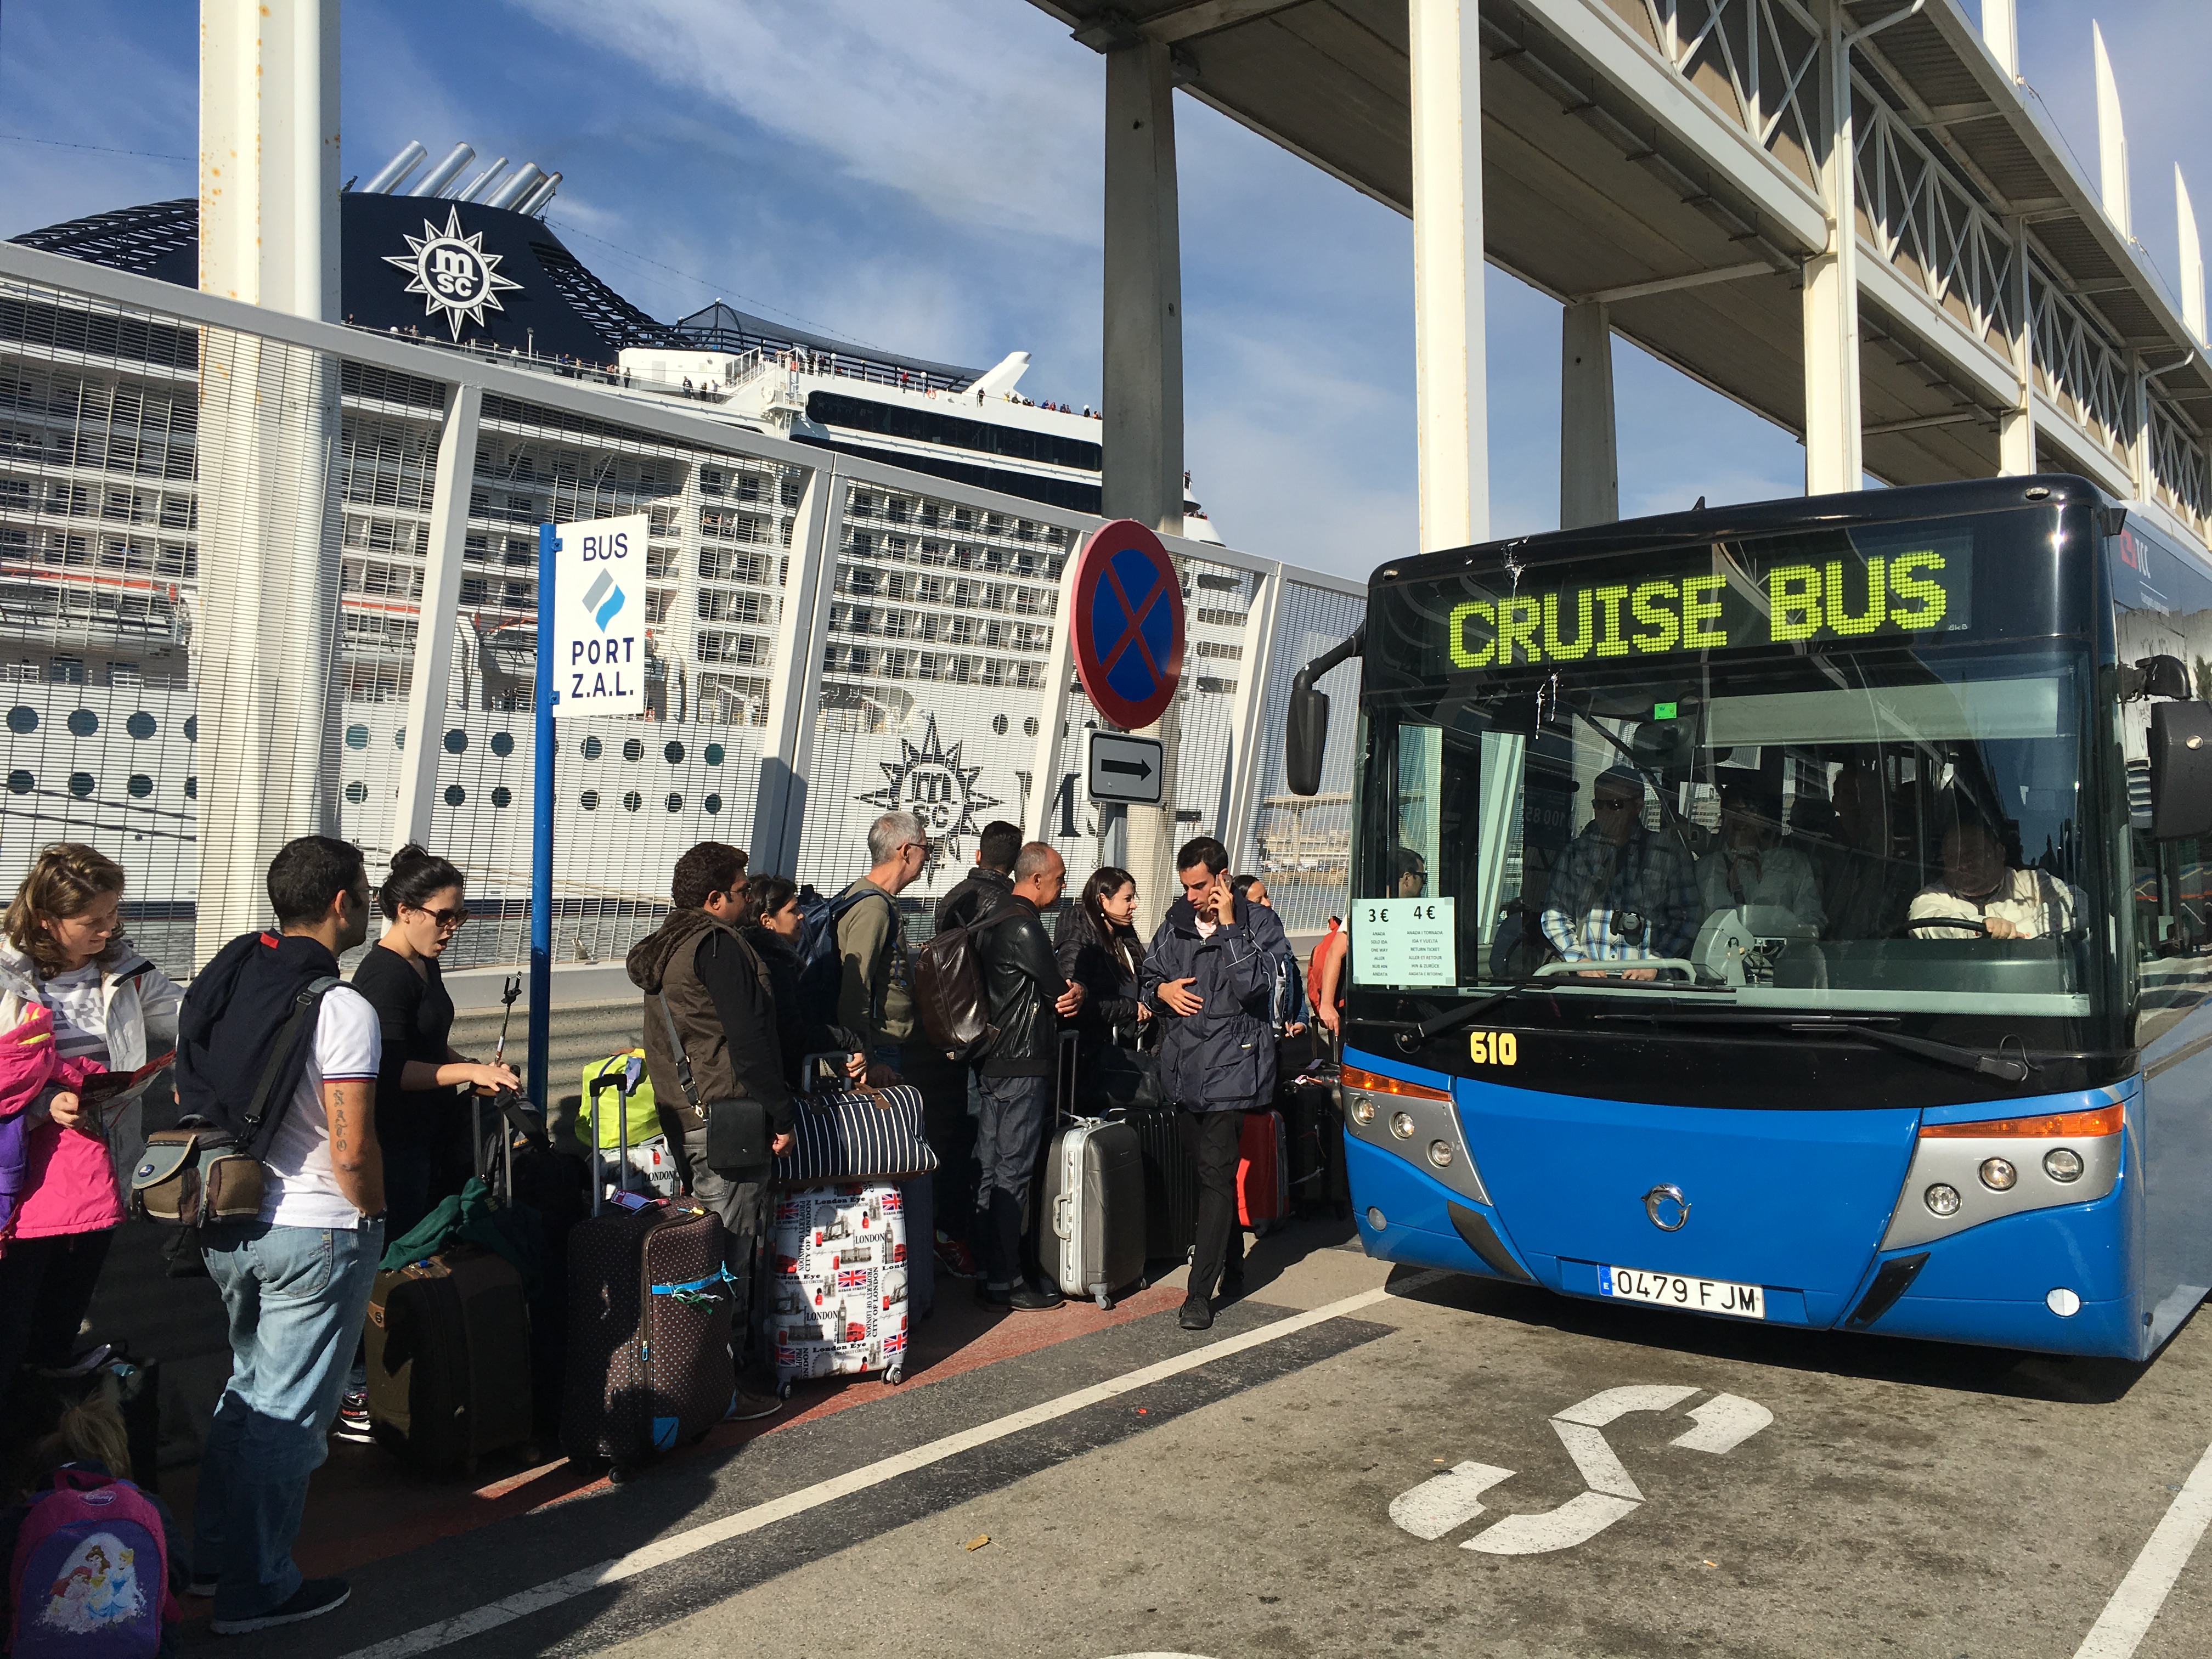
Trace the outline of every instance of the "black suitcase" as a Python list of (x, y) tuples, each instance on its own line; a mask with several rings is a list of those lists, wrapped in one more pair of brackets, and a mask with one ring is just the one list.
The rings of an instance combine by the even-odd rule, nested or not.
[[(698, 1439), (727, 1414), (736, 1391), (736, 1364), (732, 1348), (733, 1304), (726, 1275), (724, 1229), (717, 1216), (687, 1200), (663, 1200), (630, 1193), (626, 1127), (618, 1165), (625, 1188), (611, 1204), (594, 1191), (592, 1217), (574, 1225), (567, 1240), (569, 1299), (566, 1382), (561, 1423), (562, 1448), (573, 1462), (610, 1464), (612, 1479), (623, 1481), (656, 1453)], [(595, 1145), (601, 1087), (594, 1086), (589, 1108)], [(617, 1073), (605, 1086), (627, 1090), (625, 1077)], [(617, 1102), (626, 1125), (628, 1103)]]
[(1349, 1206), (1342, 1125), (1334, 1085), (1317, 1082), (1284, 1085), (1278, 1091), (1277, 1107), (1285, 1118), (1287, 1139), (1289, 1198), (1293, 1210), (1301, 1216), (1348, 1215)]
[(521, 1276), (503, 1256), (473, 1245), (460, 1244), (425, 1260), (376, 1274), (364, 1334), (369, 1412), (376, 1441), (424, 1469), (437, 1472), (473, 1468), (479, 1456), (528, 1443), (533, 1433), (532, 1328)]
[(1197, 1167), (1183, 1136), (1178, 1111), (1170, 1106), (1123, 1109), (1109, 1114), (1109, 1120), (1127, 1122), (1135, 1132), (1142, 1166), (1145, 1198), (1145, 1250), (1148, 1261), (1184, 1262), (1194, 1249), (1200, 1185)]

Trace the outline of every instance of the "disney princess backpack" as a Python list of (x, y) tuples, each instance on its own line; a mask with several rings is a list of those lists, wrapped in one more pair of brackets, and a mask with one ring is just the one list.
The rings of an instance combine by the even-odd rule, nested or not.
[(82, 1467), (65, 1466), (54, 1471), (52, 1488), (32, 1501), (18, 1535), (10, 1571), (14, 1617), (8, 1650), (15, 1659), (152, 1659), (160, 1652), (164, 1623), (180, 1612), (169, 1589), (164, 1529), (157, 1509), (135, 1485)]

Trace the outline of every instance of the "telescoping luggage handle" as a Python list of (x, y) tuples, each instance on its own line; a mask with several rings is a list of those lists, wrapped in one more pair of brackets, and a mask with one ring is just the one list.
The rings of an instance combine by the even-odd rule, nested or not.
[(641, 1080), (642, 1060), (637, 1054), (630, 1054), (621, 1070), (610, 1075), (605, 1071), (591, 1079), (588, 1091), (593, 1170), (592, 1216), (599, 1217), (604, 1206), (604, 1177), (598, 1166), (604, 1154), (600, 1128), (600, 1095), (610, 1088), (618, 1091), (619, 1176), (622, 1190), (629, 1193), (629, 1158), (627, 1136), (628, 1098)]

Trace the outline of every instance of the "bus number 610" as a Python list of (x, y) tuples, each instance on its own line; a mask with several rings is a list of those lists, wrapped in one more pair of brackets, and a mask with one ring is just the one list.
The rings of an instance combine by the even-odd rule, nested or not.
[(1517, 1037), (1513, 1031), (1478, 1031), (1470, 1034), (1470, 1054), (1474, 1063), (1514, 1066), (1517, 1062)]

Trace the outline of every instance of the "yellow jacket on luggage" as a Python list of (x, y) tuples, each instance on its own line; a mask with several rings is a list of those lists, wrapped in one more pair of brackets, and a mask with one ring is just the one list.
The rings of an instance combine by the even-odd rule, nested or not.
[[(628, 1143), (633, 1149), (647, 1139), (664, 1133), (651, 1081), (643, 1064), (643, 1048), (626, 1050), (583, 1066), (574, 1132), (580, 1145), (589, 1146), (592, 1084), (596, 1078), (617, 1078), (635, 1055), (639, 1060), (639, 1081), (628, 1097)], [(618, 1108), (622, 1097), (619, 1089), (610, 1086), (600, 1095), (599, 1146), (609, 1151), (619, 1147), (621, 1131)]]

